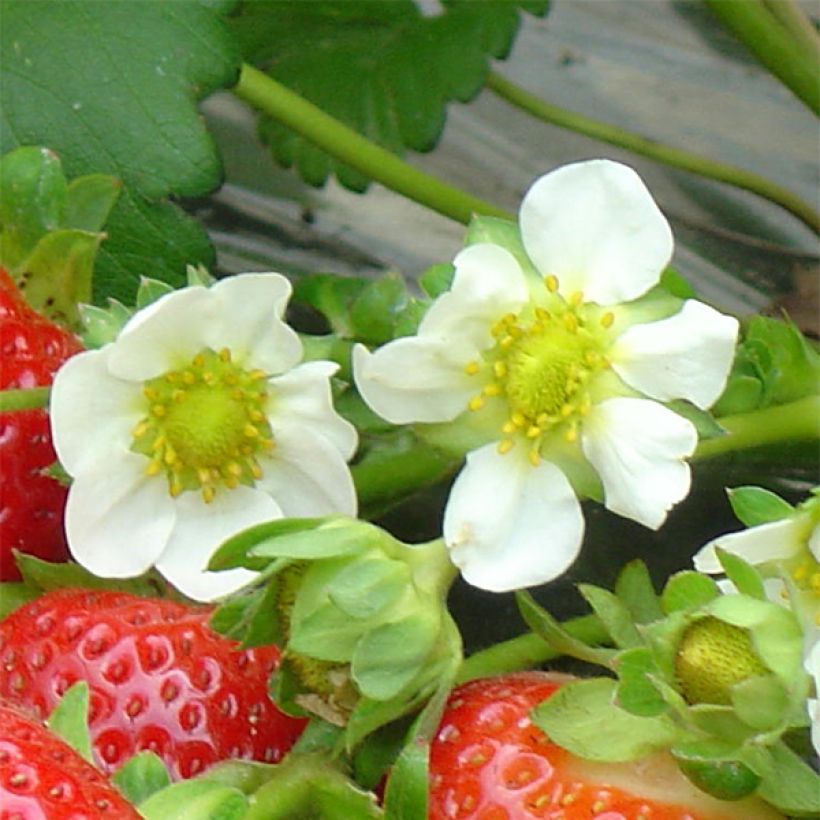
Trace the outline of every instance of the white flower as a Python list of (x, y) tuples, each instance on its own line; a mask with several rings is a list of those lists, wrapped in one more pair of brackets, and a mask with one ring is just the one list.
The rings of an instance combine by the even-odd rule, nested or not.
[(292, 289), (280, 274), (243, 274), (206, 287), (189, 287), (167, 294), (132, 317), (112, 344), (74, 357), (58, 372), (52, 389), (51, 414), (54, 442), (61, 463), (73, 478), (66, 510), (66, 528), (72, 556), (84, 567), (101, 577), (131, 577), (154, 566), (185, 595), (204, 601), (226, 594), (253, 578), (253, 573), (240, 569), (216, 573), (204, 571), (211, 554), (224, 539), (256, 523), (285, 516), (318, 516), (334, 512), (355, 514), (355, 494), (347, 463), (357, 444), (356, 432), (332, 407), (329, 380), (338, 367), (323, 360), (299, 364), (303, 351), (298, 336), (281, 318)]
[(820, 756), (820, 640), (814, 642), (814, 644), (805, 661), (805, 668), (808, 674), (813, 677), (815, 690), (815, 698), (809, 698), (807, 704), (808, 711), (811, 722), (811, 736), (816, 753)]
[(361, 345), (354, 350), (354, 373), (361, 395), (374, 411), (392, 423), (456, 423), (452, 433), (468, 428), (474, 443), (448, 501), (444, 522), (444, 539), (468, 583), (496, 592), (540, 583), (559, 575), (575, 559), (582, 540), (584, 521), (573, 484), (594, 487), (600, 477), (607, 508), (657, 529), (671, 506), (687, 495), (691, 477), (685, 461), (698, 442), (694, 425), (655, 400), (687, 399), (702, 409), (712, 405), (723, 389), (734, 354), (738, 322), (699, 302), (680, 302), (653, 296), (638, 300), (657, 283), (673, 251), (670, 228), (635, 171), (601, 159), (563, 167), (539, 179), (524, 198), (520, 213), (521, 238), (528, 260), (492, 243), (471, 245), (456, 256), (453, 286), (433, 303), (413, 337), (398, 338), (371, 354)]

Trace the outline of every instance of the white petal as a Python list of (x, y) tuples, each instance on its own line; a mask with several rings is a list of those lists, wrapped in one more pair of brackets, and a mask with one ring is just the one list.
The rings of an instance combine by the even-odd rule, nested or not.
[(415, 336), (396, 339), (371, 354), (363, 345), (355, 345), (352, 355), (354, 379), (363, 400), (381, 417), (394, 424), (417, 422), (440, 422), (452, 420), (464, 411), (470, 398), (479, 391), (474, 380), (464, 372), (464, 367), (472, 357), (443, 341)]
[(94, 574), (103, 577), (129, 577), (141, 574), (153, 565), (164, 549), (175, 522), (174, 504), (169, 494), (166, 480), (163, 476), (146, 477), (145, 472), (146, 459), (142, 456), (128, 452), (118, 455), (111, 455), (105, 463), (94, 465), (94, 470), (77, 475), (70, 488), (66, 509), (65, 524), (70, 551), (77, 562)]
[(528, 254), (542, 274), (558, 276), (561, 293), (566, 296), (581, 290), (587, 300), (606, 305), (629, 301), (643, 294), (658, 282), (661, 273), (671, 257), (674, 242), (669, 225), (637, 173), (629, 167), (606, 160), (595, 160), (561, 167), (537, 180), (523, 199), (519, 217), (523, 242)]
[(199, 493), (187, 492), (176, 498), (177, 522), (166, 547), (156, 564), (158, 570), (182, 593), (195, 600), (208, 601), (232, 592), (253, 579), (256, 573), (240, 568), (217, 572), (209, 572), (205, 569), (210, 558), (222, 542), (231, 536), (253, 525), (282, 517), (280, 507), (267, 495), (257, 489), (242, 486), (230, 491), (218, 492), (212, 503), (206, 504)]
[(272, 424), (283, 423), (287, 425), (300, 425), (315, 435), (322, 435), (333, 444), (345, 460), (349, 460), (356, 450), (358, 438), (356, 428), (336, 412), (333, 405), (329, 379), (339, 369), (337, 364), (325, 361), (311, 361), (296, 367), (287, 373), (270, 381)]
[(820, 561), (820, 523), (812, 528), (808, 543), (809, 549), (815, 560)]
[(698, 301), (688, 299), (677, 314), (664, 320), (631, 326), (617, 339), (609, 355), (614, 369), (627, 384), (647, 395), (663, 401), (681, 398), (686, 399), (703, 409), (712, 405), (723, 391), (734, 357), (739, 322)]
[(694, 565), (698, 572), (714, 574), (724, 572), (715, 552), (716, 547), (739, 556), (749, 563), (755, 564), (791, 558), (801, 550), (801, 539), (805, 533), (805, 521), (799, 516), (793, 516), (717, 537), (704, 546), (694, 557)]
[(455, 273), (450, 290), (439, 297), (426, 313), (419, 326), (419, 336), (435, 337), (452, 344), (471, 347), (470, 357), (494, 344), (490, 328), (500, 318), (510, 312), (517, 312), (528, 299), (528, 290), (525, 278), (517, 261), (507, 250), (493, 244), (481, 243), (464, 248), (454, 259)]
[(309, 517), (340, 513), (355, 516), (357, 503), (355, 490), (349, 468), (337, 449), (323, 435), (314, 435), (310, 430), (291, 424), (274, 427), (275, 448), (271, 457), (261, 462), (264, 474), (257, 486), (274, 497), (286, 517)]
[(119, 378), (135, 381), (143, 381), (157, 376), (169, 370), (183, 367), (206, 346), (206, 329), (219, 320), (216, 309), (218, 303), (208, 289), (196, 285), (167, 294), (137, 313), (125, 326), (112, 346), (109, 358), (110, 373)]
[(499, 455), (494, 443), (471, 452), (467, 457), (467, 463), (452, 488), (445, 512), (443, 532), (452, 560), (461, 570), (466, 582), (489, 591), (506, 591), (539, 584), (557, 577), (571, 565), (580, 550), (584, 527), (580, 505), (568, 481), (558, 468), (547, 462), (532, 466), (521, 451)]
[(292, 289), (289, 280), (277, 273), (247, 274), (228, 277), (215, 284), (210, 290), (217, 301), (218, 313), (215, 322), (205, 330), (206, 341), (214, 351), (228, 346), (235, 360), (250, 369), (260, 369), (269, 374), (283, 373), (296, 364), (302, 357), (302, 346), (297, 334), (282, 319)]
[(689, 466), (682, 460), (692, 454), (697, 443), (697, 432), (689, 421), (656, 402), (633, 398), (613, 398), (595, 406), (583, 425), (582, 444), (584, 453), (601, 477), (604, 487), (606, 508), (656, 530), (663, 523), (670, 508), (688, 494), (691, 480)]
[(62, 465), (70, 475), (95, 469), (95, 465), (106, 465), (113, 455), (127, 452), (132, 441), (132, 431), (147, 409), (138, 384), (115, 378), (109, 374), (107, 363), (112, 345), (99, 350), (87, 351), (71, 358), (57, 372), (51, 391), (50, 404), (50, 417), (55, 449)]

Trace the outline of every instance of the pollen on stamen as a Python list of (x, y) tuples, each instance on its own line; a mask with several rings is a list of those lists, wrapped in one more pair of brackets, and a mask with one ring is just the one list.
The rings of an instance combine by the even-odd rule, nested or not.
[(521, 412), (516, 411), (511, 415), (510, 420), (515, 426), (516, 428), (520, 428), (524, 426), (527, 422), (525, 418)]
[(164, 405), (160, 404), (152, 405), (151, 411), (154, 415), (158, 417), (162, 417), (166, 415), (168, 409)]
[(226, 362), (231, 361), (231, 353), (230, 349), (226, 347), (221, 349), (219, 353), (219, 357), (221, 361)]
[(466, 364), (464, 368), (464, 372), (468, 375), (476, 375), (480, 370), (480, 364), (476, 361), (471, 361)]
[(202, 487), (202, 497), (206, 504), (212, 503), (214, 499), (216, 494), (216, 490), (213, 486), (209, 484)]
[(493, 365), (493, 369), (494, 373), (497, 378), (503, 378), (507, 375), (508, 369), (506, 363), (502, 361), (496, 361)]
[(549, 322), (552, 317), (551, 313), (547, 310), (541, 307), (535, 307), (535, 314), (537, 319), (542, 322)]
[(514, 441), (511, 439), (502, 439), (497, 446), (497, 452), (502, 455), (503, 455), (511, 451), (514, 445)]
[(540, 463), (541, 458), (538, 448), (534, 448), (529, 451), (528, 457), (530, 462), (532, 466), (537, 467)]
[(145, 434), (149, 429), (149, 425), (144, 421), (142, 421), (136, 425), (132, 432), (132, 437), (139, 438), (145, 435)]
[(202, 368), (205, 363), (205, 357), (200, 353), (195, 355), (192, 361), (193, 365), (198, 368)]
[(250, 459), (250, 467), (251, 473), (254, 478), (258, 480), (263, 477), (263, 472), (261, 467), (255, 459)]
[(518, 429), (515, 424), (514, 424), (509, 420), (503, 424), (502, 428), (502, 432), (506, 434), (510, 434), (514, 433)]
[(578, 438), (578, 433), (577, 426), (573, 424), (573, 425), (568, 428), (565, 434), (565, 440), (569, 443), (575, 443)]
[(583, 291), (576, 291), (571, 294), (569, 298), (569, 302), (572, 306), (576, 307), (580, 305), (583, 301)]
[(483, 394), (488, 397), (495, 397), (501, 395), (502, 389), (500, 385), (494, 382), (489, 382), (483, 389)]
[(154, 476), (159, 474), (162, 469), (161, 462), (157, 460), (150, 460), (146, 468), (145, 473), (148, 476)]
[(256, 427), (249, 423), (245, 425), (243, 429), (243, 433), (246, 437), (251, 438), (257, 438), (259, 435), (259, 431)]
[(548, 275), (545, 279), (545, 285), (548, 291), (552, 293), (556, 293), (559, 288), (559, 282), (558, 278), (554, 275)]
[(525, 435), (529, 438), (536, 438), (541, 435), (543, 431), (540, 427), (536, 425), (531, 425), (527, 430)]
[(570, 403), (565, 403), (560, 410), (560, 414), (563, 418), (567, 418), (575, 412), (575, 407)]
[(195, 374), (191, 371), (184, 371), (181, 376), (182, 380), (185, 384), (190, 386), (196, 382), (196, 378)]
[(152, 387), (148, 386), (143, 388), (143, 395), (150, 401), (155, 401), (159, 398), (159, 394), (157, 390)]
[(562, 320), (567, 330), (572, 333), (576, 333), (579, 327), (579, 323), (577, 318), (574, 313), (567, 313), (563, 315)]
[(615, 317), (611, 311), (608, 311), (601, 316), (599, 321), (601, 325), (605, 328), (609, 328), (613, 325)]
[(473, 411), (477, 411), (482, 409), (485, 404), (485, 400), (482, 395), (478, 395), (473, 397), (469, 400), (468, 405), (469, 410)]
[(267, 379), (267, 374), (262, 370), (257, 369), (249, 372), (249, 378), (253, 381), (258, 381)]

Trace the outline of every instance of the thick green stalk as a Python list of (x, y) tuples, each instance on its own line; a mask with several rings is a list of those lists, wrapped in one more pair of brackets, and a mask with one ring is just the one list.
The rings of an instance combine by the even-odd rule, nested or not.
[(7, 390), (0, 391), (0, 413), (12, 411), (17, 411), (47, 407), (50, 394), (50, 387), (36, 387), (38, 388)]
[(790, 33), (760, 0), (704, 0), (723, 25), (731, 31), (755, 56), (762, 64), (784, 84), (815, 114), (820, 114), (820, 67), (816, 58), (812, 59), (802, 47), (797, 47), (794, 39)]
[[(460, 668), (457, 677), (457, 683), (462, 683), (473, 679), (534, 668), (561, 655), (539, 636), (528, 633), (494, 645), (478, 652), (465, 659)], [(561, 626), (573, 637), (590, 645), (602, 644), (610, 638), (596, 615), (586, 615), (564, 622)]]
[(820, 396), (810, 396), (790, 403), (774, 406), (748, 413), (718, 418), (719, 424), (726, 429), (727, 435), (700, 441), (693, 458), (698, 460), (710, 458), (730, 452), (791, 441), (811, 441), (820, 442)]
[(331, 155), (385, 186), (458, 222), (468, 224), (474, 213), (509, 218), (509, 213), (454, 187), (410, 165), (391, 152), (374, 143), (262, 72), (246, 64), (242, 69), (239, 81), (233, 91), (239, 98), (295, 131)]
[(756, 174), (734, 166), (718, 162), (641, 136), (626, 130), (550, 104), (491, 71), (486, 82), (487, 87), (507, 101), (546, 122), (628, 150), (658, 162), (742, 188), (772, 201), (789, 211), (816, 232), (820, 230), (820, 217), (813, 207), (788, 190)]

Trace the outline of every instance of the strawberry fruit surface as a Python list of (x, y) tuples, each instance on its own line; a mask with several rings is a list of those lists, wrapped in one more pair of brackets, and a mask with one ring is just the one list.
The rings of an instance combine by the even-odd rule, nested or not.
[(66, 743), (42, 725), (5, 703), (0, 702), (0, 816), (5, 820), (97, 820), (101, 818), (114, 818), (118, 820), (137, 820), (140, 816), (99, 771)]
[(274, 645), (240, 651), (236, 643), (218, 635), (207, 625), (212, 609), (114, 591), (60, 590), (46, 594), (17, 609), (0, 624), (0, 695), (46, 718), (71, 684), (84, 679), (90, 687), (89, 726), (96, 763), (105, 773), (112, 773), (136, 752), (147, 748), (162, 757), (174, 779), (185, 779), (228, 757), (276, 762), (288, 751), (303, 729), (304, 721), (281, 713), (268, 695), (267, 680), (278, 664), (280, 653)]
[[(65, 560), (68, 554), (63, 525), (63, 518), (67, 489), (56, 480), (43, 472), (57, 460), (52, 443), (48, 415), (44, 409), (0, 413), (0, 576), (0, 580), (16, 580), (20, 577), (12, 555), (13, 548), (53, 562)], [(69, 332), (59, 327), (30, 308), (7, 272), (0, 268), (0, 389), (24, 389), (50, 385), (56, 372), (65, 360), (82, 349), (78, 340)]]
[(732, 802), (718, 801), (697, 790), (679, 771), (670, 757), (662, 755), (634, 763), (605, 764), (582, 761), (554, 743), (527, 717), (532, 709), (555, 692), (567, 677), (535, 672), (524, 672), (491, 679), (475, 680), (461, 686), (452, 692), (430, 751), (430, 820), (469, 818), (480, 820), (661, 820), (745, 820), (776, 818), (782, 816), (755, 799)]

